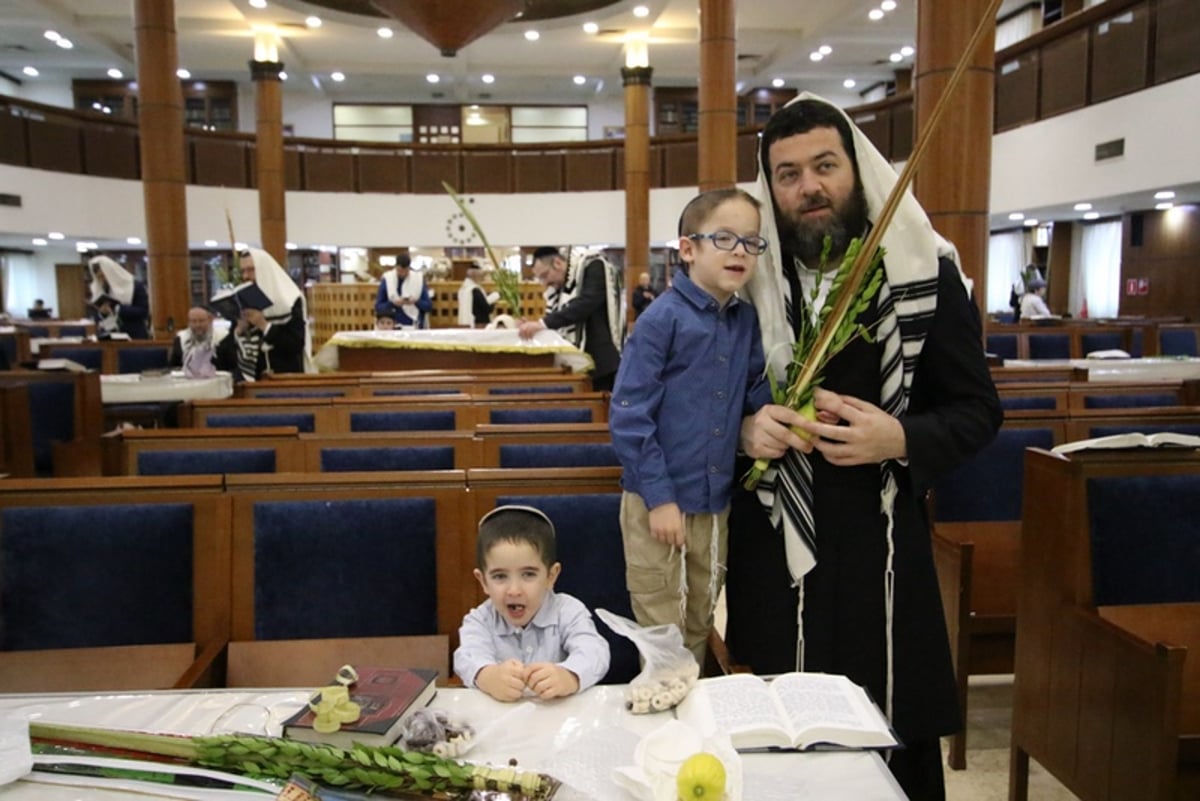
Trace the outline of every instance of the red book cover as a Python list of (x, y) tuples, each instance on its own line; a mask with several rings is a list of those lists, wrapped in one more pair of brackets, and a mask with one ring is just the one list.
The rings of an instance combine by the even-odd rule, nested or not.
[(366, 745), (389, 745), (398, 738), (404, 725), (413, 712), (426, 706), (436, 694), (437, 671), (423, 669), (374, 667), (357, 667), (358, 680), (349, 687), (351, 701), (358, 704), (362, 710), (357, 721), (342, 724), (337, 732), (322, 734), (312, 729), (315, 713), (306, 705), (284, 723), (284, 737), (311, 742), (320, 742), (347, 747), (356, 741)]

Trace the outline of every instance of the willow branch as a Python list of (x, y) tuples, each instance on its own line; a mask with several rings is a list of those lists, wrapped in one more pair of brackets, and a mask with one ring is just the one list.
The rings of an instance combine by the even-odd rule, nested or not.
[(501, 266), (479, 224), (465, 202), (448, 182), (443, 181), (442, 185), (471, 225), (475, 233), (481, 241), (494, 269), (499, 271)]

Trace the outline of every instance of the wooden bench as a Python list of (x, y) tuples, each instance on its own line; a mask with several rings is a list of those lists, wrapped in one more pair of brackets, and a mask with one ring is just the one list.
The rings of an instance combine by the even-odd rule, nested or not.
[(100, 437), (103, 431), (103, 408), (101, 400), (99, 374), (28, 370), (0, 371), (0, 387), (26, 386), (35, 473), (44, 476), (99, 475), (101, 470)]
[(480, 423), (475, 426), (474, 437), (477, 447), (476, 466), (493, 468), (509, 466), (505, 464), (505, 454), (512, 450), (542, 445), (564, 446), (583, 445), (611, 445), (611, 436), (607, 422), (574, 424), (502, 424)]
[(226, 429), (132, 429), (106, 434), (104, 444), (106, 469), (117, 475), (154, 475), (219, 474), (239, 472), (299, 472), (305, 470), (305, 450), (294, 427), (262, 428)]
[(464, 470), (478, 465), (476, 443), (471, 431), (422, 431), (376, 432), (344, 434), (304, 434), (299, 439), (304, 452), (304, 470), (308, 472), (339, 472), (454, 469)]
[[(80, 343), (45, 343), (39, 347), (38, 358), (70, 358), (105, 374), (138, 373), (148, 370), (162, 370), (167, 368), (172, 341), (167, 340), (99, 340)], [(83, 352), (96, 355), (80, 362)]]

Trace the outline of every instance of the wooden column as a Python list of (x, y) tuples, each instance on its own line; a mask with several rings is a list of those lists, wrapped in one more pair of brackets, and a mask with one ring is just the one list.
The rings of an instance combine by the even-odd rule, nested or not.
[[(994, 19), (953, 96), (914, 182), (914, 193), (930, 217), (934, 228), (957, 246), (965, 274), (974, 281), (975, 302), (982, 308), (986, 300), (986, 275), (989, 229), (988, 221), (994, 102), (994, 49), (995, 23)], [(917, 5), (918, 15), (915, 102), (917, 131), (922, 131), (988, 5), (988, 0), (923, 0)]]
[(169, 330), (184, 327), (191, 304), (190, 292), (186, 200), (186, 166), (183, 127), (184, 119), (181, 86), (176, 73), (178, 61), (174, 9), (174, 0), (134, 0), (139, 112), (138, 121), (145, 216), (151, 322), (154, 336), (165, 336)]
[(625, 283), (627, 304), (632, 308), (632, 288), (637, 285), (639, 273), (650, 271), (649, 215), (650, 149), (649, 114), (652, 67), (626, 67), (621, 70), (624, 86), (625, 118), (624, 168), (626, 221), (625, 266)]
[(286, 213), (281, 83), (282, 63), (271, 61), (250, 61), (250, 67), (256, 90), (256, 166), (260, 219), (260, 235), (262, 247), (282, 265), (287, 264), (286, 241)]
[(699, 189), (703, 191), (735, 186), (737, 176), (737, 129), (735, 0), (700, 0), (700, 56), (698, 162)]

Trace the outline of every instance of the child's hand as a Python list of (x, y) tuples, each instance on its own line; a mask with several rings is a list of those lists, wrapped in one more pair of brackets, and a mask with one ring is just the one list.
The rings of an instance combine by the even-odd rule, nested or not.
[(542, 699), (548, 699), (572, 695), (579, 691), (579, 680), (575, 674), (563, 667), (550, 663), (534, 663), (526, 667), (525, 684)]
[(526, 684), (526, 666), (516, 659), (509, 659), (504, 662), (490, 665), (480, 670), (476, 677), (476, 686), (497, 700), (507, 702), (515, 701), (521, 698)]
[(672, 502), (655, 507), (649, 513), (649, 522), (651, 537), (669, 546), (682, 547), (684, 543), (684, 537), (683, 516), (677, 504)]

